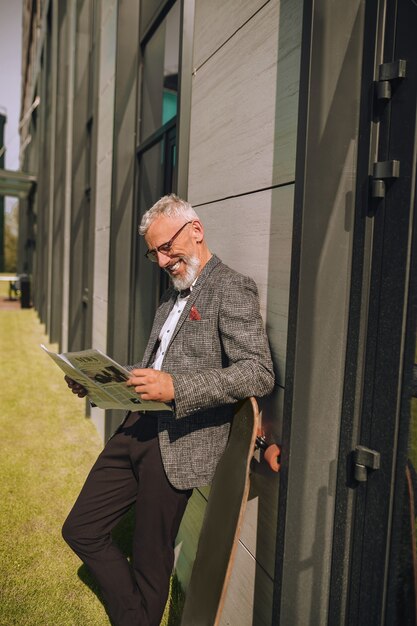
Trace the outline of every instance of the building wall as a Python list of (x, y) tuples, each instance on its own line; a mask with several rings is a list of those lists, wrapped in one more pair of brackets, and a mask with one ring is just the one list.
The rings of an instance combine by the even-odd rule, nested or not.
[[(191, 201), (204, 222), (209, 246), (230, 266), (253, 277), (259, 287), (261, 310), (269, 336), (277, 377), (275, 392), (263, 405), (264, 429), (282, 443), (282, 474), (272, 474), (258, 456), (253, 465), (251, 492), (221, 624), (250, 626), (342, 623), (357, 611), (359, 592), (365, 596), (373, 572), (361, 548), (372, 528), (377, 509), (368, 520), (362, 507), (368, 498), (386, 502), (386, 491), (353, 491), (347, 464), (361, 428), (378, 431), (376, 416), (367, 415), (365, 388), (374, 375), (372, 338), (367, 335), (368, 318), (381, 306), (371, 286), (384, 277), (378, 244), (386, 211), (369, 214), (368, 183), (377, 147), (378, 119), (371, 114), (374, 81), (380, 64), (394, 48), (394, 33), (407, 31), (412, 3), (321, 0), (315, 3), (298, 0), (182, 0), (180, 107), (177, 131), (177, 179), (171, 184)], [(161, 164), (161, 71), (165, 42), (160, 18), (173, 6), (174, 0), (129, 2), (121, 0), (24, 0), (22, 111), (28, 111), (38, 95), (41, 102), (22, 129), (22, 168), (37, 174), (36, 195), (21, 204), (20, 268), (33, 271), (34, 303), (48, 334), (65, 350), (96, 345), (121, 362), (139, 360), (161, 286), (157, 268), (143, 261), (143, 246), (135, 232), (141, 213), (157, 198), (165, 184)], [(177, 539), (176, 568), (180, 579), (187, 587), (209, 490), (208, 486), (194, 492)], [(104, 441), (121, 418), (121, 413), (94, 411), (92, 417)], [(396, 82), (387, 112), (406, 102)], [(33, 236), (37, 237), (34, 255), (23, 244)], [(146, 67), (146, 45), (154, 47), (150, 65)], [(389, 456), (393, 455), (389, 434), (384, 431)], [(403, 84), (413, 86), (411, 71)], [(382, 258), (394, 244), (394, 232)], [(400, 14), (404, 30), (396, 30)], [(384, 35), (384, 23), (393, 31)], [(386, 575), (390, 570), (386, 549)]]
[[(156, 9), (151, 1), (142, 3), (143, 15), (139, 16), (140, 3), (82, 0), (63, 3), (42, 2), (40, 39), (32, 39), (31, 66), (25, 89), (37, 89), (41, 95), (39, 136), (45, 139), (27, 146), (26, 157), (38, 163), (38, 186), (35, 202), (38, 219), (34, 282), (36, 307), (51, 337), (65, 350), (94, 346), (123, 361), (129, 357), (141, 358), (131, 354), (131, 306), (143, 312), (147, 326), (151, 323), (150, 307), (140, 307), (140, 290), (136, 292), (134, 228), (138, 222), (136, 192), (138, 169), (135, 151), (138, 143), (141, 64), (140, 23), (145, 31)], [(193, 50), (183, 44), (182, 105), (179, 156), (186, 193), (203, 220), (210, 248), (232, 267), (254, 278), (259, 288), (261, 311), (268, 331), (277, 375), (276, 391), (263, 408), (265, 429), (279, 439), (281, 434), (285, 374), (293, 211), (302, 13), (302, 0), (233, 0), (229, 2), (195, 0)], [(271, 624), (279, 479), (256, 460), (252, 482), (252, 490), (221, 624)], [(184, 519), (177, 542), (177, 572), (185, 587), (188, 581), (209, 488), (195, 491)], [(105, 440), (120, 417), (93, 408), (92, 419)], [(184, 173), (184, 159), (188, 156), (188, 173)], [(189, 104), (184, 96), (189, 84)]]

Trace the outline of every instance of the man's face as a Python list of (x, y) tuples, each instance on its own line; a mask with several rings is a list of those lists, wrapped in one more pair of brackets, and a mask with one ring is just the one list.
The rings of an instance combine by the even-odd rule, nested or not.
[(186, 289), (193, 283), (200, 270), (200, 250), (199, 245), (203, 237), (202, 227), (199, 221), (195, 220), (186, 225), (188, 218), (180, 217), (169, 217), (161, 216), (152, 223), (145, 236), (145, 240), (149, 249), (156, 249), (170, 241), (178, 232), (182, 228), (181, 232), (176, 237), (168, 251), (156, 251), (158, 265), (168, 273), (176, 289)]

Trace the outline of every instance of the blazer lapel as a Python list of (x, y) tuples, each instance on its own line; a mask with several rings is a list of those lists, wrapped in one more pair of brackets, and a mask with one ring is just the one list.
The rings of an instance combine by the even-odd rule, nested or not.
[(222, 261), (214, 254), (203, 269), (196, 282), (188, 298), (187, 303), (179, 319), (176, 327), (173, 333), (167, 349), (168, 350), (183, 324), (188, 317), (191, 309), (206, 281), (208, 277), (216, 266)]
[(145, 352), (142, 361), (142, 367), (148, 367), (152, 355), (156, 344), (158, 340), (161, 329), (167, 318), (169, 313), (173, 306), (177, 296), (177, 293), (174, 289), (170, 288), (166, 301), (162, 302), (156, 312), (151, 332)]
[[(162, 328), (176, 300), (178, 293), (171, 286), (166, 295), (166, 300), (158, 307), (147, 346), (141, 363), (142, 367), (148, 367)], [(198, 296), (207, 278), (213, 270), (221, 261), (216, 255), (213, 255), (203, 269), (196, 282), (188, 298), (187, 303), (179, 319), (176, 327), (167, 346), (168, 351), (173, 340), (181, 328), (184, 322), (189, 316), (191, 308)]]

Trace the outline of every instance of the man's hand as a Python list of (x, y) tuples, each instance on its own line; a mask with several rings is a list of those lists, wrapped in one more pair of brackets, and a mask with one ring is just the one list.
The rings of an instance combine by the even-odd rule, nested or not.
[(81, 398), (84, 398), (87, 394), (87, 390), (81, 385), (75, 381), (70, 378), (69, 376), (65, 376), (65, 382), (66, 380), (68, 386), (74, 394)]
[(173, 400), (175, 395), (173, 381), (171, 375), (166, 372), (152, 369), (135, 369), (130, 372), (131, 377), (126, 384), (133, 387), (143, 400), (150, 400), (164, 402), (169, 402)]

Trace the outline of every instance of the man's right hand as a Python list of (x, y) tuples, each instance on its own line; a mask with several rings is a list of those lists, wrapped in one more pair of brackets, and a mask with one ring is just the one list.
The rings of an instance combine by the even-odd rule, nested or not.
[(64, 376), (65, 380), (66, 381), (68, 386), (74, 394), (81, 398), (84, 398), (87, 394), (87, 390), (81, 385), (72, 379), (68, 376)]

